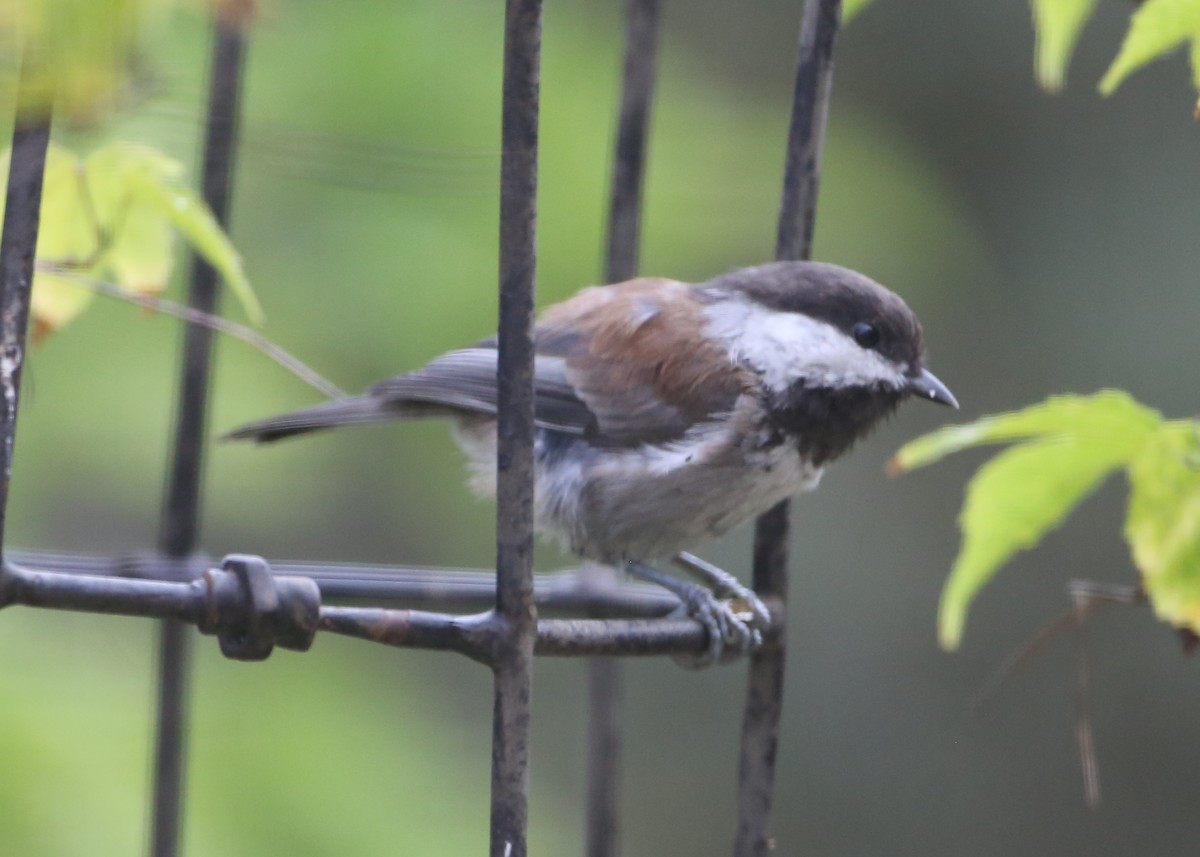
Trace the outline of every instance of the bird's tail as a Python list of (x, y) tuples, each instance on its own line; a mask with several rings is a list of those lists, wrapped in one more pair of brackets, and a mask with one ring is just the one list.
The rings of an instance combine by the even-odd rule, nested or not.
[(266, 443), (309, 432), (346, 425), (364, 424), (447, 415), (447, 409), (431, 403), (386, 401), (370, 394), (337, 399), (304, 409), (246, 424), (223, 435), (221, 440), (252, 440), (259, 443)]

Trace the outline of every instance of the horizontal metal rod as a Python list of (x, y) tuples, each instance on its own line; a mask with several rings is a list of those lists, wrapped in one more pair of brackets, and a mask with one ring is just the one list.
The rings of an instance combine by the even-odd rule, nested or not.
[[(323, 601), (353, 601), (455, 610), (462, 612), (485, 610), (495, 602), (495, 575), (494, 571), (298, 561), (272, 561), (271, 570), (277, 576), (310, 578), (318, 584)], [(677, 597), (661, 588), (639, 583), (608, 582), (600, 577), (576, 569), (536, 575), (534, 596), (539, 610), (604, 617), (646, 618), (667, 615), (680, 605)], [(168, 581), (189, 581), (199, 576), (209, 564), (203, 561), (178, 561), (148, 551), (118, 556), (107, 556), (65, 552), (10, 550), (7, 555), (18, 566), (34, 570), (98, 576), (115, 576)]]
[[(465, 616), (418, 611), (365, 608), (326, 607), (322, 609), (319, 626), (321, 630), (398, 647), (455, 651), (486, 663), (494, 657), (494, 638), (501, 621), (494, 612)], [(702, 652), (706, 643), (706, 631), (699, 623), (686, 619), (645, 619), (605, 620), (583, 619), (539, 619), (534, 650), (535, 655), (564, 657), (581, 656), (647, 656)]]
[(202, 622), (205, 614), (206, 584), (203, 577), (188, 583), (68, 574), (17, 567), (11, 563), (6, 566), (0, 582), (0, 607), (18, 605), (64, 610), (124, 615), (152, 618), (170, 618), (192, 623)]
[[(8, 561), (0, 578), (0, 607), (15, 605), (154, 618), (168, 618), (190, 623), (221, 639), (223, 653), (251, 660), (266, 657), (273, 645), (304, 651), (319, 630), (399, 647), (454, 651), (493, 666), (499, 661), (507, 632), (504, 619), (493, 611), (467, 615), (416, 610), (322, 605), (316, 581), (306, 575), (281, 575), (257, 557), (232, 557), (190, 579), (159, 580), (62, 570), (64, 554), (59, 557), (59, 570), (26, 567)], [(534, 654), (563, 657), (596, 656), (647, 656), (701, 653), (707, 644), (705, 629), (696, 620), (672, 618), (579, 619), (538, 619)], [(646, 600), (671, 609), (671, 600), (655, 596)], [(570, 580), (587, 577), (567, 571), (554, 577)], [(582, 597), (579, 591), (568, 594), (577, 603)]]
[(499, 632), (503, 623), (494, 611), (468, 616), (412, 610), (390, 610), (379, 608), (342, 607), (323, 607), (318, 626), (320, 630), (397, 647), (455, 651), (489, 665), (495, 662)]
[(695, 620), (662, 618), (664, 619), (549, 619), (539, 620), (534, 651), (536, 655), (549, 656), (652, 656), (668, 654), (691, 654), (703, 652), (707, 644), (707, 631)]

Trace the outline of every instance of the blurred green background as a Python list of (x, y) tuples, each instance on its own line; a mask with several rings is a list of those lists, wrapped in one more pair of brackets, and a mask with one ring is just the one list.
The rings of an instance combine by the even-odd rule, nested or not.
[[(954, 522), (963, 484), (982, 455), (889, 481), (882, 464), (903, 441), (948, 419), (947, 412), (913, 403), (794, 505), (792, 635), (774, 829), (779, 854), (1190, 854), (1200, 833), (1195, 667), (1143, 607), (1110, 611), (1090, 627), (1094, 727), (1106, 803), (1096, 814), (1085, 809), (1075, 748), (1074, 645), (1064, 638), (1024, 671), (977, 717), (966, 706), (992, 668), (1045, 620), (1067, 608), (1067, 579), (1133, 580), (1119, 531), (1123, 485), (1110, 484), (1038, 552), (1020, 557), (980, 598), (959, 654), (938, 651), (933, 628), (938, 591), (958, 545)], [(1153, 65), (1103, 101), (1093, 87), (1115, 52), (1132, 6), (1107, 2), (1085, 34), (1064, 95), (1052, 98), (1034, 89), (1029, 8), (1017, 0), (877, 0), (840, 40), (817, 228), (817, 257), (858, 268), (900, 291), (923, 318), (933, 367), (963, 401), (963, 418), (1023, 405), (1052, 393), (1118, 386), (1174, 416), (1196, 410), (1197, 127), (1182, 57)], [(494, 329), (502, 3), (479, 1), (329, 3), (277, 0), (263, 5), (250, 50), (232, 232), (269, 315), (265, 333), (348, 389), (357, 389)], [(488, 672), (455, 656), (389, 650), (323, 636), (307, 656), (280, 652), (263, 665), (228, 662), (200, 639), (194, 683), (185, 849), (189, 855), (478, 854), (485, 850), (491, 704)], [(152, 717), (152, 625), (139, 620), (13, 610), (0, 615), (0, 840), (11, 855), (130, 855), (143, 849)], [(644, 272), (698, 280), (771, 255), (800, 2), (668, 0), (649, 161)], [(153, 545), (169, 431), (178, 325), (105, 300), (31, 356), (8, 523), (13, 544), (116, 553)], [(210, 452), (203, 542), (211, 552), (486, 567), (492, 560), (493, 509), (467, 493), (458, 454), (442, 425), (348, 431), (262, 449), (218, 445)], [(628, 664), (623, 853), (669, 855), (729, 853), (744, 667), (690, 673), (660, 659)], [(538, 301), (549, 304), (598, 279), (625, 9), (618, 0), (549, 0), (545, 11)], [(531, 804), (533, 854), (581, 853), (584, 739), (583, 664), (543, 660), (536, 665)], [(194, 164), (208, 37), (202, 18), (168, 18), (146, 46), (151, 95), (99, 135), (62, 130), (61, 141), (82, 148), (111, 135), (150, 142)], [(316, 400), (316, 395), (256, 352), (227, 340), (219, 348), (212, 431)], [(704, 554), (745, 577), (750, 547), (743, 531)], [(547, 548), (538, 567), (559, 568), (570, 560)]]

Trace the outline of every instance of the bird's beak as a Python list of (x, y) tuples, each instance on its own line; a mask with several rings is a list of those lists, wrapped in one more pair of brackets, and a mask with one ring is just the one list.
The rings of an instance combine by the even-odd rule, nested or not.
[(925, 399), (958, 409), (959, 407), (957, 400), (947, 387), (934, 375), (926, 369), (921, 369), (919, 374), (910, 378), (908, 386), (909, 391)]

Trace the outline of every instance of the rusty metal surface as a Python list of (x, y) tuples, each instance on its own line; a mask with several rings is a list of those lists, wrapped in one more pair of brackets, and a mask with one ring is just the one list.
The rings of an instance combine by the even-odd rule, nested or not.
[(29, 319), (35, 249), (38, 237), (44, 168), (51, 123), (50, 115), (42, 108), (30, 82), (31, 72), (26, 64), (18, 81), (9, 166), (5, 192), (4, 220), (0, 232), (0, 544), (2, 548), (12, 467), (19, 396), (26, 353), (26, 338)]
[(533, 325), (536, 258), (536, 206), (542, 0), (507, 0), (505, 19), (501, 143), (497, 452), (497, 583), (495, 612), (499, 629), (495, 654), (490, 829), (491, 857), (525, 857), (527, 852), (528, 768), (533, 651), (536, 623), (533, 578)]
[[(182, 559), (197, 550), (211, 369), (212, 331), (200, 325), (188, 325), (184, 329), (174, 433), (158, 541), (164, 555)], [(157, 732), (154, 745), (153, 806), (150, 827), (150, 854), (154, 857), (173, 857), (179, 852), (186, 746), (186, 725), (190, 640), (185, 626), (169, 620), (160, 627), (158, 658)], [(222, 226), (227, 224), (233, 176), (244, 47), (244, 35), (231, 24), (218, 21), (214, 24), (202, 173), (202, 196)], [(218, 307), (218, 276), (211, 266), (194, 255), (188, 294), (189, 307), (213, 315)]]
[[(614, 283), (632, 278), (638, 274), (644, 182), (650, 114), (657, 74), (660, 0), (629, 0), (622, 83), (611, 182), (605, 262), (605, 282)], [(618, 660), (606, 656), (588, 662), (588, 729), (586, 803), (584, 839), (585, 857), (615, 857), (619, 850), (618, 792), (622, 745), (622, 676)]]
[[(510, 633), (501, 614), (491, 611), (472, 614), (322, 604), (321, 588), (311, 576), (275, 573), (261, 556), (231, 555), (216, 566), (193, 566), (185, 573), (168, 564), (166, 579), (66, 571), (61, 559), (53, 570), (7, 561), (0, 576), (0, 608), (19, 606), (165, 619), (195, 625), (201, 632), (218, 637), (225, 656), (248, 660), (264, 659), (275, 646), (305, 652), (319, 630), (397, 647), (456, 651), (494, 667), (506, 659)], [(534, 627), (533, 653), (540, 656), (642, 656), (698, 654), (707, 646), (706, 630), (695, 620), (664, 615), (657, 618), (540, 618)], [(662, 598), (647, 592), (646, 606), (667, 607)], [(38, 554), (26, 551), (19, 556), (35, 559)]]
[[(738, 818), (733, 851), (736, 857), (763, 857), (770, 849), (769, 824), (773, 800), (779, 732), (783, 704), (786, 639), (787, 566), (789, 503), (785, 501), (761, 516), (756, 525), (754, 544), (754, 590), (771, 605), (775, 629), (760, 650), (752, 655), (743, 720), (739, 767)], [(806, 0), (803, 13), (776, 242), (777, 260), (808, 259), (811, 255), (820, 164), (832, 78), (833, 50), (841, 14), (841, 0)]]
[[(318, 585), (323, 602), (357, 602), (372, 606), (395, 605), (456, 612), (483, 611), (494, 604), (496, 584), (495, 571), (301, 561), (269, 560), (273, 575), (310, 578)], [(575, 569), (536, 575), (534, 599), (540, 614), (599, 617), (644, 618), (664, 616), (680, 606), (677, 597), (659, 587), (630, 581), (602, 578)], [(166, 581), (189, 581), (199, 576), (212, 564), (200, 553), (179, 560), (147, 551), (115, 556), (12, 549), (6, 555), (13, 563), (26, 569), (77, 575), (117, 576)]]
[(307, 651), (316, 633), (321, 609), (319, 587), (308, 577), (275, 577), (261, 558), (237, 555), (227, 558), (219, 568), (210, 568), (191, 581), (168, 581), (94, 576), (28, 569), (7, 561), (0, 577), (0, 608), (23, 606), (165, 619), (196, 626), (201, 632), (218, 637), (225, 656), (245, 660), (260, 660), (268, 656), (275, 645), (297, 651)]

